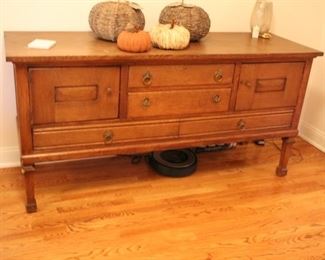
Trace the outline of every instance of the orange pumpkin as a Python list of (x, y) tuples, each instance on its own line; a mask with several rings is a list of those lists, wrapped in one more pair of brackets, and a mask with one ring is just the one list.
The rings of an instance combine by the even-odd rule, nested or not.
[(131, 28), (131, 29), (126, 28), (126, 30), (120, 33), (117, 39), (117, 44), (118, 48), (124, 51), (130, 52), (137, 53), (145, 52), (151, 49), (152, 45), (150, 34), (147, 32), (142, 31)]

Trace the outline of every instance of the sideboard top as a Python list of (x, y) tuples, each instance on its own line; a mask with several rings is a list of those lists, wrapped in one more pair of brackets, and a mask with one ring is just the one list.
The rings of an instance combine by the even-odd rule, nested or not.
[[(195, 60), (209, 60), (213, 61), (217, 60), (238, 59), (267, 59), (290, 58), (312, 58), (323, 55), (323, 53), (296, 43), (274, 35), (271, 40), (261, 39), (252, 39), (250, 33), (211, 33), (199, 42), (191, 43), (187, 49), (179, 51), (170, 51), (154, 49), (146, 53), (137, 53), (135, 54), (123, 52), (118, 49), (116, 43), (100, 40), (91, 32), (5, 32), (6, 60), (16, 63), (74, 62), (110, 62), (127, 63), (131, 62), (179, 61), (192, 59)], [(37, 38), (54, 40), (57, 42), (55, 46), (48, 50), (31, 49), (27, 48), (27, 44)]]

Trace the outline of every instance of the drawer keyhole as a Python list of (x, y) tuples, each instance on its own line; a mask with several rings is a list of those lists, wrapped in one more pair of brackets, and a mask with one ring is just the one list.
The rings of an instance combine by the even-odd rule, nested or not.
[(148, 71), (143, 75), (143, 79), (142, 80), (144, 85), (146, 86), (150, 86), (152, 83), (152, 74)]

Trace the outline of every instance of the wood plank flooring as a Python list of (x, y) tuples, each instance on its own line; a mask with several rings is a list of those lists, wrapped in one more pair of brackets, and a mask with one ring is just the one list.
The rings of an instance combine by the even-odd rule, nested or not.
[(0, 259), (43, 259), (142, 259), (165, 260), (266, 259), (293, 260), (302, 259), (325, 260), (325, 155), (299, 138), (294, 146), (294, 152), (289, 164), (289, 176), (282, 178), (276, 177), (274, 173), (279, 158), (278, 141), (269, 140), (264, 148), (253, 144), (241, 145), (235, 149), (223, 152), (199, 154), (199, 162), (198, 171), (191, 177), (175, 179), (158, 176), (145, 162), (133, 166), (128, 157), (95, 160), (79, 163), (69, 163), (40, 167), (40, 174), (36, 174), (36, 192), (39, 209), (38, 213), (27, 215), (24, 210), (24, 189), (23, 178), (18, 169), (0, 169)]

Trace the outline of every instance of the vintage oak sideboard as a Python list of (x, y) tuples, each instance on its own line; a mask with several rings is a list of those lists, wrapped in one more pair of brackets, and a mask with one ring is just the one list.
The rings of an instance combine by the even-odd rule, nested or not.
[[(276, 36), (269, 40), (251, 38), (249, 33), (211, 33), (200, 42), (192, 43), (187, 49), (180, 51), (168, 51), (153, 49), (147, 53), (135, 54), (121, 52), (115, 44), (97, 39), (91, 32), (5, 32), (6, 59), (14, 64), (18, 118), (18, 126), (20, 135), (22, 171), (25, 175), (27, 199), (26, 212), (35, 212), (37, 208), (34, 192), (33, 170), (38, 163), (66, 160), (78, 160), (86, 158), (123, 154), (143, 153), (151, 151), (175, 148), (194, 147), (199, 145), (270, 138), (278, 137), (283, 139), (280, 161), (276, 171), (278, 176), (286, 176), (290, 147), (298, 133), (297, 129), (313, 59), (322, 53)], [(56, 46), (49, 50), (28, 49), (27, 44), (37, 38), (57, 40)]]

